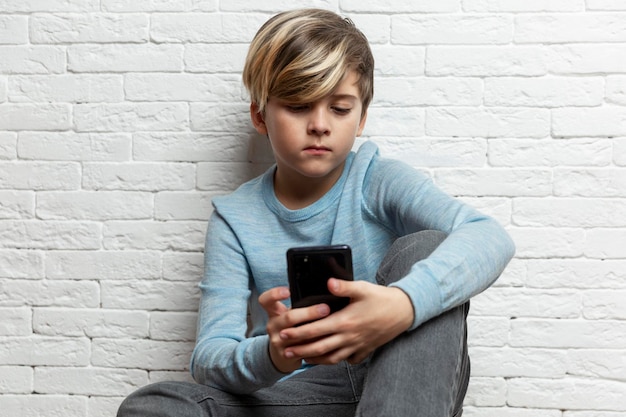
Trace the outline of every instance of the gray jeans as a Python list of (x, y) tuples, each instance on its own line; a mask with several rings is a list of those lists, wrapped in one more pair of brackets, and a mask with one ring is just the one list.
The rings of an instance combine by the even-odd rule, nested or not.
[[(285, 416), (310, 417), (318, 416), (333, 417), (353, 416), (392, 417), (398, 416), (441, 417), (461, 417), (462, 405), (469, 380), (470, 369), (466, 340), (467, 336), (466, 319), (469, 307), (468, 302), (425, 323), (416, 330), (403, 334), (379, 349), (366, 361), (357, 365), (350, 365), (344, 362), (330, 366), (318, 366), (249, 395), (234, 395), (199, 384), (180, 382), (162, 382), (143, 387), (125, 399), (118, 412), (117, 417), (281, 417)], [(376, 277), (379, 284), (386, 285), (404, 276), (413, 263), (427, 257), (446, 236), (441, 232), (426, 231), (399, 238), (392, 246), (382, 262)]]

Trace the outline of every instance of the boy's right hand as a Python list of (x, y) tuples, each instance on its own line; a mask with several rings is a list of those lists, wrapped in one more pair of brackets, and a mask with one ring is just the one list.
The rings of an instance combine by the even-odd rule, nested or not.
[(293, 327), (299, 324), (316, 320), (330, 315), (330, 310), (326, 303), (304, 308), (292, 309), (288, 309), (282, 302), (290, 297), (290, 293), (288, 287), (276, 287), (262, 293), (259, 298), (259, 302), (268, 315), (267, 332), (270, 340), (269, 349), (270, 357), (275, 367), (280, 371), (284, 373), (288, 373), (296, 370), (301, 367), (301, 358), (295, 358), (285, 353), (285, 349), (293, 344), (281, 337), (281, 331), (287, 328)]

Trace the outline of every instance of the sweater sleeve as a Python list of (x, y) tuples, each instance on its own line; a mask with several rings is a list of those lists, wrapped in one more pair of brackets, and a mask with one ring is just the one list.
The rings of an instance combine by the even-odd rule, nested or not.
[(400, 236), (423, 230), (437, 230), (445, 232), (448, 236), (430, 257), (413, 265), (408, 275), (392, 285), (402, 289), (411, 299), (416, 314), (411, 330), (447, 310), (463, 303), (490, 286), (499, 276), (515, 253), (515, 246), (508, 234), (493, 218), (480, 213), (468, 205), (444, 193), (425, 175), (403, 163), (374, 157), (370, 167), (364, 190), (365, 209), (376, 219), (392, 228)]
[(204, 276), (200, 284), (201, 296), (198, 319), (196, 345), (192, 355), (190, 367), (193, 378), (199, 383), (209, 385), (230, 392), (240, 394), (249, 393), (273, 384), (284, 375), (275, 368), (269, 356), (269, 340), (267, 335), (246, 338), (248, 303), (251, 293), (249, 281), (249, 269), (242, 249), (234, 233), (223, 218), (214, 212), (209, 222), (205, 246), (205, 269)]

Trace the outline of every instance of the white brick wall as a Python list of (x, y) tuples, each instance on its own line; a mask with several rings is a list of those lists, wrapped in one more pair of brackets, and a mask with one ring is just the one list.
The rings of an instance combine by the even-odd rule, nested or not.
[[(167, 379), (188, 380), (188, 358), (193, 345), (205, 223), (211, 211), (210, 199), (260, 172), (268, 161), (267, 150), (248, 123), (246, 95), (239, 80), (247, 45), (259, 25), (274, 13), (292, 6), (293, 2), (240, 0), (1, 0), (0, 5), (0, 409), (3, 416), (101, 417), (113, 415), (122, 397), (144, 384)], [(496, 286), (474, 299), (470, 320), (473, 373), (465, 413), (471, 417), (617, 417), (626, 413), (626, 22), (626, 2), (619, 0), (308, 0), (298, 5), (333, 9), (351, 17), (370, 38), (377, 61), (376, 94), (364, 136), (378, 142), (386, 155), (402, 159), (432, 174), (441, 187), (500, 219), (517, 241), (518, 254)]]

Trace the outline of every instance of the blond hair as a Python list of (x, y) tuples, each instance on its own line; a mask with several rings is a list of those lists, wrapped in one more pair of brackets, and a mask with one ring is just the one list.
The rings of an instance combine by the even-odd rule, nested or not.
[(262, 113), (270, 96), (297, 103), (308, 103), (316, 101), (331, 94), (349, 71), (354, 70), (358, 76), (358, 85), (364, 114), (373, 97), (373, 74), (374, 60), (367, 39), (351, 20), (342, 18), (333, 12), (319, 9), (300, 9), (281, 13), (271, 18), (260, 28), (250, 45), (243, 72), (243, 81), (252, 101)]

